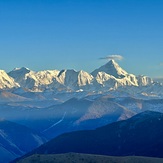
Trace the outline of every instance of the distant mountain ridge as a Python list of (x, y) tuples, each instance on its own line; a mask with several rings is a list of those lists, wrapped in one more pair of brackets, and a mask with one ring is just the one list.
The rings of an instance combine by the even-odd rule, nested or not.
[(70, 92), (79, 91), (104, 91), (115, 90), (122, 87), (134, 86), (135, 87), (148, 86), (153, 84), (154, 83), (152, 79), (148, 77), (144, 76), (137, 76), (128, 73), (119, 66), (114, 60), (110, 60), (109, 62), (97, 69), (92, 72), (91, 74), (87, 72), (82, 70), (78, 71), (72, 70), (60, 70), (62, 71), (54, 70), (47, 70), (36, 72), (24, 67), (20, 68), (16, 68), (7, 74), (2, 70), (0, 72), (0, 81), (1, 85), (0, 89), (9, 89), (17, 87), (20, 87), (24, 89), (28, 89), (30, 91), (37, 92), (41, 92), (49, 90), (50, 91), (72, 91)]
[(119, 98), (115, 97), (115, 98), (109, 95), (97, 97), (93, 100), (91, 96), (85, 97), (82, 99), (73, 98), (63, 103), (56, 104), (54, 100), (52, 101), (55, 103), (51, 103), (50, 106), (45, 106), (47, 101), (41, 101), (9, 102), (8, 104), (2, 103), (0, 109), (1, 117), (20, 124), (25, 125), (37, 131), (42, 133), (49, 139), (53, 138), (65, 132), (76, 131), (74, 130), (93, 129), (114, 122), (127, 119), (138, 113), (142, 112), (147, 110), (156, 111), (163, 113), (163, 99), (152, 99), (148, 100), (138, 99), (130, 97), (123, 97)]

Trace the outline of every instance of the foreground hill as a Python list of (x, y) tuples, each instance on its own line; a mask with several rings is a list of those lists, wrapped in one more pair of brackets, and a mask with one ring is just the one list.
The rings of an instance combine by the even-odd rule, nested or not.
[(30, 156), (17, 162), (18, 163), (29, 163), (33, 162), (52, 163), (72, 163), (72, 162), (79, 163), (162, 163), (163, 161), (163, 159), (161, 158), (140, 157), (135, 156), (121, 157), (106, 156), (98, 155), (85, 154), (71, 153), (67, 153), (65, 154), (60, 154), (42, 155), (38, 155), (38, 154)]
[(163, 157), (163, 127), (162, 129), (163, 123), (163, 113), (148, 111), (146, 111), (135, 116), (127, 120), (116, 122), (103, 127), (97, 128), (96, 130), (78, 131), (65, 134), (59, 136), (38, 148), (31, 153), (31, 155), (35, 153), (42, 154), (52, 154), (72, 152), (79, 153), (99, 154), (101, 155), (124, 156), (136, 155), (137, 156)]

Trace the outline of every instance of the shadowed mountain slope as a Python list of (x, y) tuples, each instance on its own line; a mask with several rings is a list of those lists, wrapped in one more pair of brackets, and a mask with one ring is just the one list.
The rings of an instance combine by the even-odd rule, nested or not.
[(36, 153), (41, 154), (68, 153), (66, 152), (84, 153), (99, 154), (103, 155), (126, 156), (135, 155), (140, 156), (163, 157), (163, 150), (162, 152), (163, 144), (163, 127), (162, 129), (163, 123), (163, 114), (158, 112), (146, 111), (135, 116), (127, 120), (116, 122), (94, 130), (84, 131), (78, 131), (65, 134), (59, 136), (38, 148), (31, 153), (32, 154)]

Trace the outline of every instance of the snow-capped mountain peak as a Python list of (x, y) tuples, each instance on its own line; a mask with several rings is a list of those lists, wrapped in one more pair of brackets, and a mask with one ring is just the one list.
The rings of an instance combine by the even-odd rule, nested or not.
[(30, 69), (25, 67), (20, 67), (22, 68), (15, 68), (7, 74), (15, 79), (19, 78), (23, 76), (24, 78), (25, 74), (26, 74), (30, 72), (31, 70)]
[(109, 62), (99, 68), (95, 70), (91, 73), (94, 77), (95, 76), (99, 73), (97, 72), (104, 72), (117, 78), (121, 78), (125, 77), (128, 73), (119, 66), (118, 63), (117, 64), (114, 60), (110, 60)]
[(15, 82), (13, 78), (9, 76), (8, 75), (4, 70), (0, 70), (0, 89), (6, 89), (16, 87), (20, 86), (19, 85), (19, 84)]

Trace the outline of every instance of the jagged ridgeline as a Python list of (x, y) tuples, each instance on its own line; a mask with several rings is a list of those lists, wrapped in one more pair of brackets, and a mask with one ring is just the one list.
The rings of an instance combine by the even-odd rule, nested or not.
[(114, 60), (110, 60), (109, 62), (99, 68), (95, 70), (91, 73), (86, 72), (82, 70), (78, 71), (73, 70), (60, 70), (62, 71), (54, 70), (47, 70), (36, 72), (24, 67), (20, 68), (16, 68), (7, 74), (5, 71), (1, 70), (0, 73), (0, 88), (3, 89), (8, 89), (18, 87), (32, 91), (38, 92), (47, 90), (64, 91), (103, 91), (107, 91), (112, 89), (116, 90), (115, 89), (126, 86), (135, 86), (133, 87), (145, 86), (153, 84), (153, 80), (151, 78), (144, 76), (137, 76), (128, 73), (119, 66)]

